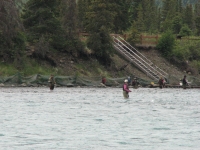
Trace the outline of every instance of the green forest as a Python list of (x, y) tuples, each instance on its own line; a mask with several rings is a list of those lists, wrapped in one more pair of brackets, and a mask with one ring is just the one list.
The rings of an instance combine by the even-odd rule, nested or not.
[[(128, 34), (128, 40), (132, 45), (137, 44), (139, 36), (143, 34), (151, 35), (156, 34), (161, 37), (156, 47), (167, 59), (171, 59), (183, 61), (190, 60), (194, 67), (200, 70), (200, 0), (0, 0), (0, 6), (0, 64), (1, 68), (9, 68), (10, 64), (17, 70), (22, 70), (27, 67), (27, 62), (39, 59), (47, 59), (46, 56), (49, 53), (62, 53), (71, 57), (94, 57), (101, 63), (108, 67), (111, 63), (110, 57), (115, 52), (112, 43), (111, 33), (120, 34)], [(186, 37), (192, 37), (198, 40), (181, 42), (175, 39), (177, 36)], [(87, 33), (90, 35), (85, 42), (79, 38), (79, 33)], [(34, 48), (34, 55), (30, 58), (27, 57), (27, 49)], [(0, 69), (0, 75), (7, 75), (12, 74), (4, 71)], [(87, 53), (88, 50), (92, 51), (92, 55), (88, 56)], [(31, 74), (32, 72), (26, 73)]]

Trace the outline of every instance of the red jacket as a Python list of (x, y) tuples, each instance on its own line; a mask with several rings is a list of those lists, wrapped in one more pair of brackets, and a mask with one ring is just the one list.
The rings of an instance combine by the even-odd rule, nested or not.
[(123, 86), (123, 91), (130, 92), (131, 92), (129, 89), (128, 85), (125, 83)]
[(103, 78), (102, 81), (103, 84), (107, 83), (106, 82), (106, 78)]

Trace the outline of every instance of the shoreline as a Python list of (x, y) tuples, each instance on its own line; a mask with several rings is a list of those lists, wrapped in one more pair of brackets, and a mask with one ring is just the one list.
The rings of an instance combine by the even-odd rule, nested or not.
[[(122, 86), (118, 86), (104, 85), (97, 85), (89, 86), (81, 85), (83, 86), (79, 85), (66, 85), (62, 86), (60, 85), (56, 85), (55, 88), (122, 88)], [(49, 88), (49, 86), (47, 85), (8, 85), (0, 84), (0, 88)], [(165, 85), (165, 87), (161, 88), (158, 86), (160, 85), (152, 85), (150, 84), (146, 86), (140, 86), (136, 88), (132, 86), (129, 86), (130, 89), (148, 88), (158, 88), (163, 89), (174, 88), (184, 88), (180, 85)], [(185, 88), (190, 89), (196, 89), (200, 88), (200, 86), (194, 86), (190, 85), (192, 86), (188, 86)]]

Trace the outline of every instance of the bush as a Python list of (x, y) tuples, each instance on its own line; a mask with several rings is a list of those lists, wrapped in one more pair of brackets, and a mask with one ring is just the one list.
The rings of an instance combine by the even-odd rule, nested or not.
[(181, 28), (180, 33), (180, 35), (183, 36), (187, 36), (191, 35), (192, 31), (190, 29), (187, 25), (185, 25)]
[(176, 45), (172, 52), (172, 56), (173, 56), (179, 59), (184, 61), (187, 60), (193, 61), (194, 60), (200, 60), (200, 43), (197, 41), (189, 41), (183, 40), (185, 41), (178, 41), (177, 40)]
[(157, 49), (161, 52), (164, 57), (168, 57), (171, 56), (172, 50), (174, 49), (175, 43), (175, 38), (171, 31), (166, 31), (168, 32), (165, 32), (159, 40), (157, 45), (156, 48)]
[(200, 60), (200, 43), (195, 43), (197, 44), (191, 44), (189, 47), (190, 55), (189, 59), (192, 60)]
[(196, 60), (192, 62), (192, 65), (195, 69), (196, 67), (199, 75), (200, 73), (200, 61), (196, 61)]
[(172, 56), (176, 57), (177, 58), (182, 61), (187, 60), (188, 60), (189, 54), (190, 56), (190, 51), (187, 49), (189, 48), (187, 48), (183, 45), (177, 44), (173, 50), (172, 52)]

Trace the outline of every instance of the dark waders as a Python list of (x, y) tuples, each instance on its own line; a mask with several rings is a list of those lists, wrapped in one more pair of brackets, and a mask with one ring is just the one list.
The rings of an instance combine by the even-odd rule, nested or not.
[(54, 84), (52, 83), (50, 83), (50, 90), (53, 90), (54, 88)]

